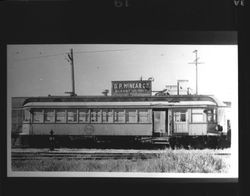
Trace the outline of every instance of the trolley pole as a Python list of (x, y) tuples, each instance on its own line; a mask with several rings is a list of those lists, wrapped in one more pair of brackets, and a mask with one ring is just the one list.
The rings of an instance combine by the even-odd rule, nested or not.
[(195, 53), (196, 57), (195, 55), (195, 59), (194, 62), (188, 63), (191, 64), (195, 64), (196, 68), (196, 95), (198, 95), (198, 64), (204, 64), (200, 62), (198, 62), (199, 57), (198, 56), (198, 50), (194, 50), (193, 53)]

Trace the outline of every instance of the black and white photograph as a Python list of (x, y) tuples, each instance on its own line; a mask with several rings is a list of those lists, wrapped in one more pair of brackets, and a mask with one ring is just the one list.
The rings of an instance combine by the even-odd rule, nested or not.
[(7, 44), (7, 176), (12, 177), (138, 177), (163, 178), (238, 178), (238, 44), (207, 44), (93, 44)]

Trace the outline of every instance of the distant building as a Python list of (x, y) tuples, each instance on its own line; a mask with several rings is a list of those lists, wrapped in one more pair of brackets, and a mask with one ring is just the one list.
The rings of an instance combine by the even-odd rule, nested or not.
[[(160, 91), (154, 95), (158, 96), (171, 95), (176, 95), (178, 94), (177, 85), (166, 85), (166, 88), (164, 90)], [(179, 86), (179, 95), (185, 95), (192, 94), (192, 92), (190, 88), (188, 88), (187, 84), (183, 83)]]
[(21, 132), (22, 124), (23, 115), (22, 111), (22, 107), (23, 103), (27, 97), (12, 97), (11, 104), (12, 104), (11, 113), (12, 118), (11, 119), (12, 124), (11, 125), (11, 133), (14, 134)]

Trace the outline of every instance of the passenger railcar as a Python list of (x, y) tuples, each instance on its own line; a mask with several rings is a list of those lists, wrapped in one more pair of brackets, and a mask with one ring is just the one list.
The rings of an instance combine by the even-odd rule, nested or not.
[(186, 147), (199, 145), (216, 147), (221, 136), (227, 129), (226, 119), (224, 115), (224, 109), (226, 105), (217, 100), (213, 96), (197, 95), (171, 95), (167, 96), (129, 97), (105, 96), (77, 96), (71, 97), (61, 96), (35, 97), (26, 99), (23, 105), (23, 110), (24, 116), (21, 135), (23, 143), (27, 143), (31, 145), (45, 144), (48, 140), (49, 135), (51, 130), (53, 130), (56, 140), (61, 143), (68, 144), (77, 141), (82, 144), (89, 139), (97, 142), (110, 141), (119, 141), (118, 145), (123, 141), (127, 141), (158, 144), (168, 144), (172, 146), (182, 146)]

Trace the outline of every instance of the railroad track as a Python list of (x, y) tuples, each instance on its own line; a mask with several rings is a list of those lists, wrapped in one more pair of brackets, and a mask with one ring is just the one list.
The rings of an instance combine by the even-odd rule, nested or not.
[[(91, 160), (95, 160), (116, 159), (128, 159), (132, 160), (145, 159), (152, 159), (159, 158), (164, 151), (113, 151), (107, 152), (109, 151), (97, 151), (93, 152), (89, 151), (90, 152), (86, 151), (81, 152), (77, 151), (12, 151), (11, 156), (12, 160), (34, 160), (51, 159), (58, 160), (62, 159), (66, 159)], [(214, 152), (210, 154), (212, 155), (219, 156), (229, 156), (232, 154), (229, 152)], [(189, 152), (188, 150), (187, 153)]]
[(141, 159), (150, 159), (157, 158), (161, 155), (157, 153), (107, 153), (72, 153), (52, 152), (12, 152), (12, 160), (31, 160), (52, 159), (58, 159), (56, 160), (65, 159), (70, 159), (91, 160), (95, 160), (114, 159), (136, 159), (134, 160)]
[(228, 156), (232, 155), (230, 154), (232, 153), (214, 153), (213, 155)]

